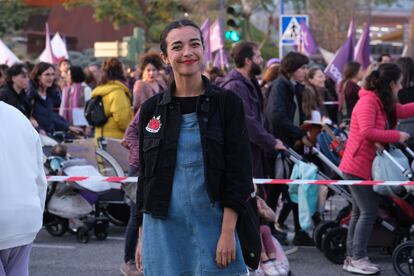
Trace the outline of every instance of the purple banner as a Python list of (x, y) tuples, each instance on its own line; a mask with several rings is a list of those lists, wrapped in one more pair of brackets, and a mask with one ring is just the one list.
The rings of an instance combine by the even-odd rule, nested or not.
[(364, 69), (367, 69), (370, 64), (370, 32), (369, 25), (365, 24), (363, 31), (359, 40), (355, 47), (355, 53), (354, 60), (360, 63)]
[(354, 21), (352, 20), (349, 26), (347, 38), (345, 42), (341, 47), (336, 53), (332, 61), (328, 65), (325, 70), (325, 74), (328, 76), (338, 84), (343, 78), (343, 71), (345, 64), (353, 60), (354, 56), (355, 36), (355, 32)]
[(318, 47), (314, 39), (312, 34), (307, 25), (305, 21), (301, 21), (300, 26), (301, 29), (297, 38), (297, 51), (304, 54), (308, 56), (310, 56), (318, 51)]
[(204, 57), (205, 63), (207, 63), (213, 60), (210, 44), (210, 20), (208, 19), (206, 19), (203, 24), (202, 24), (200, 29), (201, 29), (203, 36), (205, 49), (204, 50)]

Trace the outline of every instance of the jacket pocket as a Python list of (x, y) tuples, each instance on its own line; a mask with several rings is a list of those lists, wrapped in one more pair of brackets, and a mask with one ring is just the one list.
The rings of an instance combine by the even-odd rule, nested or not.
[(143, 150), (142, 148), (143, 153), (144, 165), (144, 172), (146, 177), (149, 177), (154, 175), (156, 167), (158, 160), (160, 149), (160, 138), (145, 138), (144, 136), (143, 146)]
[(222, 130), (218, 128), (214, 128), (207, 131), (207, 159), (208, 165), (212, 167), (213, 168), (224, 170), (225, 166), (224, 142), (223, 132)]

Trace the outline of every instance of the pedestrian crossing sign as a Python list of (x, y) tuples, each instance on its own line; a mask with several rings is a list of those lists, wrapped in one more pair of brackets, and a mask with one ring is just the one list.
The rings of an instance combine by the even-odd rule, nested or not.
[(300, 25), (303, 20), (308, 26), (308, 15), (281, 15), (280, 20), (279, 28), (280, 30), (279, 35), (281, 44), (284, 45), (295, 45), (296, 43), (297, 36), (299, 35), (300, 31)]

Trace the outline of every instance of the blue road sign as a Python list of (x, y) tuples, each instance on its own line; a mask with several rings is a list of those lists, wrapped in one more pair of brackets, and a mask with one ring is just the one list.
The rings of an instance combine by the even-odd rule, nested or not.
[(279, 36), (281, 44), (284, 45), (294, 45), (296, 40), (297, 35), (299, 34), (301, 21), (306, 21), (304, 22), (308, 25), (309, 24), (308, 19), (308, 15), (281, 15), (280, 20), (280, 25), (279, 23), (280, 29)]

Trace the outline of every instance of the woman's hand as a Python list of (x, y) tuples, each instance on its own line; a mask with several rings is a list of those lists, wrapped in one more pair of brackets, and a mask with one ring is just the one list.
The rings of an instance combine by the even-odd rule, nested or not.
[(139, 234), (137, 243), (135, 256), (136, 266), (138, 271), (141, 272), (143, 271), (142, 262), (142, 227), (139, 227)]
[(402, 132), (399, 132), (400, 136), (399, 141), (401, 143), (405, 143), (408, 139), (409, 137), (410, 139), (410, 135), (408, 133), (404, 132), (400, 131)]
[(312, 143), (310, 142), (307, 136), (303, 136), (301, 139), (301, 141), (305, 146), (309, 147), (313, 147)]
[(234, 231), (222, 231), (217, 245), (216, 256), (216, 262), (218, 267), (220, 268), (224, 268), (226, 267), (236, 259), (236, 244), (235, 235)]
[(38, 128), (39, 126), (38, 122), (33, 117), (29, 117), (31, 118), (29, 119), (31, 123), (34, 128)]
[(122, 139), (121, 144), (122, 146), (129, 150), (130, 149), (129, 146), (128, 142), (124, 139)]
[(256, 196), (257, 202), (258, 212), (260, 216), (260, 217), (264, 218), (270, 222), (274, 222), (276, 218), (276, 214), (275, 213), (267, 204), (263, 199), (258, 196)]
[(282, 141), (278, 139), (276, 139), (275, 150), (282, 150), (286, 151), (287, 150)]
[(69, 130), (76, 134), (80, 134), (83, 133), (83, 129), (79, 127), (73, 126), (69, 126)]
[(216, 253), (216, 263), (219, 268), (224, 268), (236, 259), (236, 250), (235, 231), (238, 214), (232, 209), (227, 207), (224, 207), (223, 215), (223, 219), (222, 223), (221, 232), (217, 246)]

